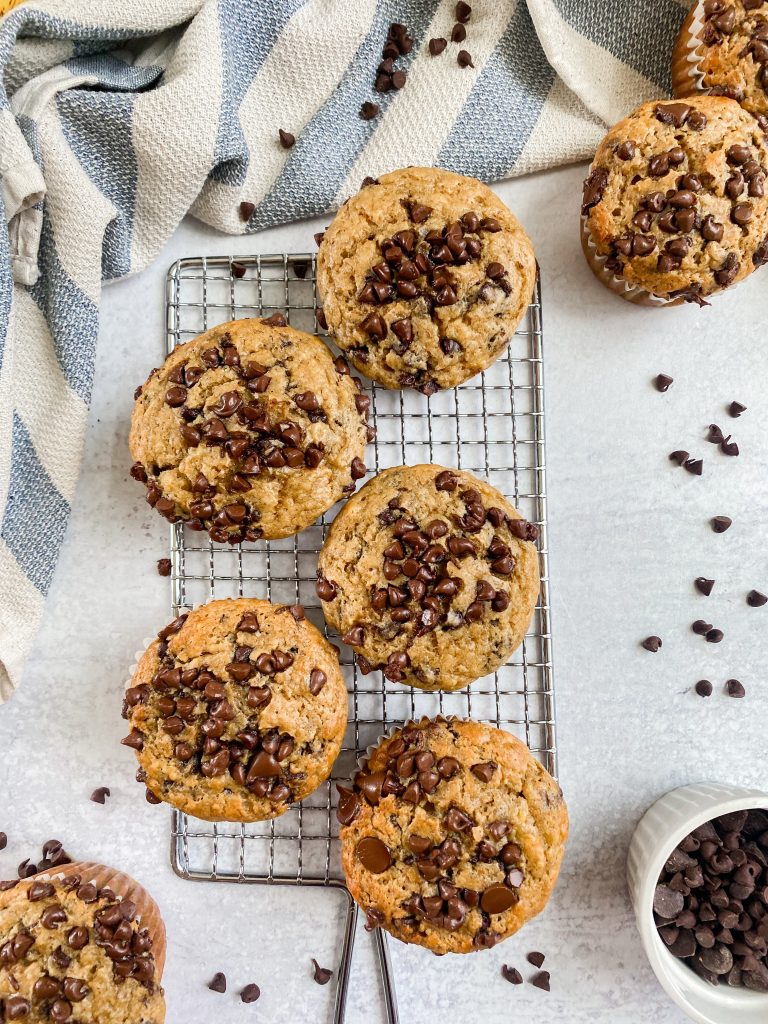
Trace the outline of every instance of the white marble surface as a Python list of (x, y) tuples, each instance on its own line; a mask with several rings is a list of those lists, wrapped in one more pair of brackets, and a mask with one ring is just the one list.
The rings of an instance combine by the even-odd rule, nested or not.
[[(403, 1024), (422, 1020), (425, 1008), (443, 1024), (566, 1021), (570, 1024), (673, 1024), (685, 1018), (658, 987), (641, 951), (626, 896), (623, 863), (630, 832), (650, 801), (676, 784), (710, 779), (765, 786), (767, 611), (744, 604), (749, 588), (768, 590), (768, 448), (764, 440), (768, 386), (764, 320), (768, 271), (764, 270), (705, 310), (642, 311), (626, 305), (596, 284), (579, 254), (576, 213), (583, 168), (569, 168), (498, 187), (533, 236), (543, 272), (552, 592), (561, 779), (571, 812), (572, 832), (559, 886), (544, 915), (494, 951), (458, 961), (399, 946), (393, 949)], [(18, 862), (51, 836), (62, 838), (73, 855), (117, 864), (144, 882), (159, 900), (171, 943), (165, 981), (171, 1022), (246, 1019), (286, 1024), (329, 1020), (330, 991), (311, 982), (309, 957), (334, 967), (342, 900), (325, 892), (193, 884), (173, 877), (168, 862), (168, 813), (146, 804), (134, 777), (133, 754), (120, 746), (119, 690), (138, 644), (168, 619), (169, 584), (154, 573), (155, 560), (166, 553), (167, 531), (127, 474), (126, 436), (133, 388), (158, 360), (162, 339), (163, 280), (168, 264), (180, 254), (307, 250), (317, 223), (306, 223), (248, 238), (225, 239), (191, 222), (183, 225), (150, 270), (106, 290), (92, 416), (77, 500), (38, 643), (19, 693), (0, 712), (0, 826), (11, 838), (0, 858), (0, 878), (12, 875)], [(384, 1020), (369, 936), (360, 930), (349, 1000), (349, 1024)], [(525, 952), (544, 950), (552, 977), (552, 993), (504, 982), (498, 967), (510, 962), (528, 974)], [(204, 984), (217, 969), (227, 972), (231, 989), (256, 980), (264, 993), (255, 1007), (209, 992)], [(703, 440), (710, 420), (733, 429), (743, 454), (730, 460)], [(704, 477), (696, 478), (668, 463), (667, 452), (680, 447), (705, 456)], [(727, 638), (717, 647), (690, 633), (690, 621), (702, 616), (723, 628)], [(721, 695), (723, 681), (734, 675), (746, 685), (747, 698), (739, 702)], [(712, 534), (707, 518), (721, 512), (735, 519), (727, 535)], [(715, 683), (715, 695), (705, 702), (689, 691), (701, 676)], [(651, 632), (664, 637), (663, 651), (652, 656), (637, 645)], [(692, 589), (697, 574), (717, 578), (709, 600)], [(667, 395), (657, 393), (650, 381), (661, 370), (676, 378)], [(95, 786), (110, 785), (113, 796), (103, 808), (87, 799)], [(750, 408), (740, 420), (729, 420), (724, 407), (735, 397)]]

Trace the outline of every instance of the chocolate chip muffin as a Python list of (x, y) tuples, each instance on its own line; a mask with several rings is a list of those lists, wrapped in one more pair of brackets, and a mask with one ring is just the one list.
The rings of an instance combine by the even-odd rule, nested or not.
[(381, 742), (355, 777), (353, 789), (338, 787), (342, 863), (350, 893), (367, 914), (369, 926), (380, 926), (402, 941), (423, 945), (438, 953), (464, 953), (491, 947), (514, 932), (543, 909), (556, 882), (568, 832), (567, 810), (557, 783), (532, 756), (526, 746), (510, 734), (479, 722), (438, 719), (408, 725)]
[(369, 432), (366, 424), (369, 402), (342, 358), (335, 362), (321, 340), (286, 326), (285, 318), (277, 314), (267, 320), (246, 319), (223, 324), (176, 348), (137, 392), (130, 433), (130, 449), (135, 462), (131, 474), (146, 485), (148, 502), (170, 522), (184, 521), (193, 530), (207, 530), (215, 541), (233, 543), (290, 536), (305, 528), (355, 486), (355, 481), (365, 475), (363, 456)]
[(684, 102), (652, 102), (639, 107), (632, 115), (612, 128), (598, 150), (584, 188), (581, 225), (583, 249), (593, 271), (602, 283), (629, 301), (647, 305), (671, 305), (686, 301), (707, 305), (706, 297), (741, 280), (768, 261), (768, 199), (765, 194), (768, 143), (759, 123), (732, 99), (699, 95)]
[(532, 244), (515, 217), (489, 188), (478, 181), (439, 169), (413, 167), (392, 172), (365, 186), (341, 208), (322, 238), (318, 258), (317, 278), (326, 323), (333, 338), (359, 371), (390, 388), (414, 387), (428, 396), (440, 388), (452, 388), (489, 366), (509, 342), (532, 297), (536, 268)]
[(320, 553), (316, 588), (327, 621), (356, 652), (357, 666), (364, 673), (381, 668), (388, 679), (428, 690), (456, 690), (497, 669), (523, 640), (540, 593), (538, 555), (533, 542), (539, 534), (496, 489), (469, 473), (433, 465), (389, 468), (374, 478), (344, 507), (333, 523)]
[(673, 55), (673, 89), (676, 96), (685, 97), (700, 93), (730, 97), (763, 121), (763, 129), (768, 128), (768, 0), (698, 0), (692, 6), (678, 36)]
[(214, 601), (180, 617), (165, 627), (142, 655), (124, 699), (123, 712), (131, 730), (122, 742), (136, 751), (140, 767), (136, 779), (146, 785), (149, 802), (164, 801), (203, 820), (252, 821), (276, 818), (327, 780), (341, 747), (347, 720), (347, 696), (336, 650), (305, 617), (301, 606), (275, 606), (263, 600), (242, 598)]
[(165, 953), (165, 934), (156, 906), (143, 888), (123, 874), (95, 864), (72, 864), (53, 874), (43, 874), (21, 881), (0, 883), (0, 1021), (22, 1020), (35, 1024), (52, 1021), (76, 1024), (161, 1024), (165, 1019), (165, 1005), (160, 981)]

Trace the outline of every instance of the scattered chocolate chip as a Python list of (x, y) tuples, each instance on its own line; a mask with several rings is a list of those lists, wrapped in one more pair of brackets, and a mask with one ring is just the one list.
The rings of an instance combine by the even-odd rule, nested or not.
[(706, 439), (708, 442), (720, 445), (724, 439), (722, 431), (717, 424), (713, 423), (709, 425), (708, 431), (708, 435)]
[(732, 519), (726, 516), (719, 515), (712, 518), (711, 523), (713, 531), (717, 533), (723, 533), (727, 531), (732, 524)]
[(250, 1004), (258, 1000), (261, 994), (259, 986), (254, 983), (252, 983), (245, 986), (245, 987), (240, 993), (240, 1000), (244, 1003)]
[(282, 148), (287, 149), (292, 148), (296, 140), (293, 134), (280, 128), (279, 131), (279, 140)]
[(255, 204), (246, 201), (240, 202), (239, 211), (241, 220), (245, 222), (249, 221), (255, 209)]
[(701, 697), (709, 697), (713, 691), (712, 683), (708, 680), (702, 679), (695, 684), (695, 692)]
[(701, 476), (703, 471), (703, 460), (699, 459), (687, 459), (683, 464), (685, 469), (690, 473), (694, 475)]
[(720, 445), (720, 448), (723, 454), (730, 456), (739, 456), (739, 451), (738, 444), (729, 440), (730, 436), (729, 434), (728, 437), (723, 439)]
[(171, 575), (171, 560), (168, 558), (162, 558), (157, 561), (157, 571), (160, 576), (167, 577)]
[(705, 633), (705, 638), (708, 643), (720, 643), (724, 638), (724, 632), (718, 628), (712, 628)]
[(219, 993), (225, 993), (227, 988), (227, 983), (225, 974), (218, 971), (208, 985), (208, 988), (212, 991)]
[(431, 56), (435, 57), (443, 53), (447, 46), (447, 40), (442, 37), (429, 39), (428, 49)]
[(761, 607), (768, 603), (768, 596), (754, 589), (747, 594), (747, 604), (751, 607)]
[(4, 850), (7, 846), (8, 838), (6, 832), (0, 832), (0, 850)]
[(655, 654), (662, 646), (662, 640), (657, 636), (649, 636), (642, 642), (641, 646), (646, 650)]
[(696, 589), (705, 596), (709, 596), (713, 589), (715, 582), (714, 580), (703, 577), (697, 577), (694, 582)]
[(528, 962), (535, 967), (540, 968), (545, 960), (545, 955), (540, 952), (535, 951), (528, 953), (527, 958)]
[(112, 796), (109, 787), (99, 787), (93, 791), (90, 797), (90, 801), (105, 805), (106, 798)]
[(380, 107), (378, 104), (370, 101), (365, 101), (360, 108), (360, 117), (364, 120), (371, 120), (379, 113)]
[(523, 980), (522, 976), (518, 970), (506, 965), (502, 965), (501, 970), (502, 976), (509, 982), (515, 985), (519, 985), (522, 984)]
[(455, 16), (457, 21), (464, 24), (470, 20), (472, 9), (470, 5), (463, 0), (459, 0), (455, 7)]
[(549, 992), (550, 990), (550, 974), (546, 971), (539, 971), (531, 980), (531, 984), (544, 991)]
[(683, 466), (689, 458), (689, 452), (682, 450), (676, 450), (670, 453), (669, 458), (672, 461), (676, 462), (679, 466)]
[(709, 630), (713, 628), (711, 623), (707, 623), (704, 619), (698, 619), (693, 622), (691, 628), (694, 633), (704, 636)]
[(462, 43), (467, 37), (467, 32), (465, 26), (460, 23), (456, 23), (453, 27), (451, 33), (451, 42)]
[(246, 266), (243, 264), (236, 261), (231, 261), (231, 270), (232, 276), (238, 279), (242, 279), (246, 272)]
[(321, 985), (326, 985), (330, 980), (333, 975), (333, 971), (329, 969), (320, 967), (317, 961), (312, 957), (312, 962), (314, 969), (313, 977), (315, 982)]
[(654, 380), (655, 387), (658, 391), (663, 393), (667, 392), (673, 381), (672, 377), (662, 373), (659, 373)]
[(735, 698), (743, 698), (745, 695), (745, 688), (738, 679), (730, 679), (726, 681), (725, 687), (725, 691), (728, 696)]
[(461, 49), (457, 56), (457, 62), (460, 68), (470, 67), (474, 68), (474, 66), (471, 55), (467, 50)]
[(735, 418), (739, 417), (742, 413), (746, 411), (747, 407), (736, 401), (732, 401), (729, 407), (729, 414)]

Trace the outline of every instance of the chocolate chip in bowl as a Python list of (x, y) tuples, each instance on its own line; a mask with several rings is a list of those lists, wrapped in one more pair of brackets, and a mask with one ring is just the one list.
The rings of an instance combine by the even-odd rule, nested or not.
[(654, 804), (640, 822), (631, 841), (628, 859), (628, 881), (642, 944), (661, 985), (693, 1020), (706, 1024), (721, 1024), (725, 1021), (754, 1024), (768, 1020), (768, 793), (720, 784), (701, 784), (681, 787), (667, 794)]

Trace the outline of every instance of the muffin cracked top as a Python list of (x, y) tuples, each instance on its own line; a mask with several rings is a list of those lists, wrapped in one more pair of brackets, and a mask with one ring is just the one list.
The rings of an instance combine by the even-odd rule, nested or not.
[(345, 506), (332, 525), (319, 556), (317, 589), (326, 619), (355, 651), (357, 664), (362, 673), (381, 668), (387, 678), (429, 690), (455, 690), (498, 668), (521, 642), (532, 617), (539, 591), (538, 553), (533, 542), (539, 534), (495, 488), (467, 472), (434, 465), (389, 468), (376, 476)]
[(265, 320), (247, 319), (223, 324), (176, 348), (136, 393), (129, 442), (135, 463), (131, 474), (146, 485), (148, 502), (170, 522), (184, 521), (193, 530), (206, 530), (215, 541), (232, 543), (284, 537), (301, 531), (351, 490), (366, 471), (363, 461), (365, 446), (373, 432), (366, 426), (370, 401), (342, 358), (334, 361), (325, 345), (317, 338), (288, 327), (282, 314)]
[(489, 948), (510, 935), (543, 909), (556, 881), (568, 831), (567, 810), (559, 786), (517, 738), (501, 730), (477, 722), (437, 719), (407, 725), (381, 742), (355, 777), (353, 789), (338, 787), (342, 863), (350, 893), (367, 914), (369, 927), (379, 926), (404, 941), (424, 946), (438, 953), (463, 953)]
[(163, 629), (142, 656), (124, 699), (123, 714), (132, 728), (122, 742), (136, 751), (139, 763), (138, 780), (146, 785), (150, 802), (165, 801), (204, 820), (253, 821), (277, 817), (325, 781), (340, 750), (347, 721), (347, 696), (336, 650), (304, 616), (302, 606), (275, 606), (263, 600), (242, 598), (214, 601), (176, 619)]
[(476, 180), (439, 169), (414, 167), (391, 172), (367, 184), (341, 208), (320, 242), (317, 277), (325, 321), (333, 338), (359, 371), (390, 388), (413, 387), (428, 395), (441, 388), (454, 387), (487, 367), (507, 345), (531, 299), (536, 271), (532, 244), (515, 217), (489, 188)]
[(690, 301), (705, 305), (705, 298), (742, 279), (768, 261), (768, 200), (766, 193), (768, 146), (760, 123), (731, 99), (700, 95), (685, 102), (654, 102), (645, 104), (611, 130), (600, 145), (584, 187), (582, 211), (582, 237), (587, 258), (594, 272), (611, 288), (618, 284), (630, 300), (638, 292), (667, 301)]
[(22, 1020), (31, 1024), (54, 1021), (78, 1024), (163, 1024), (166, 1009), (149, 931), (143, 927), (134, 902), (118, 898), (109, 887), (99, 887), (68, 870), (60, 877), (36, 877), (23, 881), (2, 884), (0, 891), (0, 1021)]

